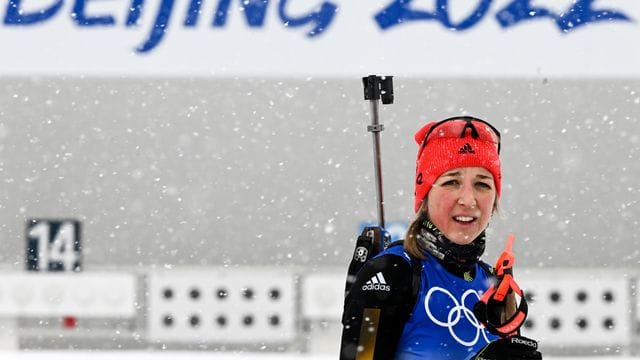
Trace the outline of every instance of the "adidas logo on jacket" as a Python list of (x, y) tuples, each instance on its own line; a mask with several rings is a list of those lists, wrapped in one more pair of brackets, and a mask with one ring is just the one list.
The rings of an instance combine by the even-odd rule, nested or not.
[(362, 286), (362, 290), (371, 290), (386, 291), (390, 291), (391, 289), (389, 285), (387, 285), (386, 281), (382, 273), (383, 272), (379, 272), (375, 275)]

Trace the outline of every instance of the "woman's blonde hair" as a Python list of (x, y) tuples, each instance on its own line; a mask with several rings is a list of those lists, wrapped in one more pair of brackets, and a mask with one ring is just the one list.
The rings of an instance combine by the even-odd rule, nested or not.
[(427, 202), (423, 201), (413, 221), (410, 223), (405, 236), (404, 243), (404, 250), (410, 255), (415, 258), (422, 260), (426, 259), (425, 251), (426, 249), (422, 246), (420, 241), (418, 241), (418, 237), (420, 233), (420, 226), (422, 222), (428, 219), (427, 208)]

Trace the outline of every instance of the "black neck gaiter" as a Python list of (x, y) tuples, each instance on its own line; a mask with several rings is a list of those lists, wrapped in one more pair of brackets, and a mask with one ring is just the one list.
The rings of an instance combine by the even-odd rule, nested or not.
[(429, 253), (435, 257), (450, 271), (458, 275), (471, 271), (475, 266), (484, 252), (485, 248), (485, 233), (484, 231), (470, 243), (466, 245), (460, 245), (452, 242), (429, 220), (424, 220), (420, 226), (420, 233), (418, 237), (421, 246)]

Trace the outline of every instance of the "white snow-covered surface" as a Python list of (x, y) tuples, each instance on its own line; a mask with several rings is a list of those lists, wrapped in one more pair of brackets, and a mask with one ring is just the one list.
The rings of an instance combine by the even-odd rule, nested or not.
[[(330, 360), (334, 360), (338, 357), (331, 355), (271, 353), (267, 354), (251, 353), (219, 353), (204, 351), (200, 352), (186, 351), (27, 351), (21, 351), (17, 352), (0, 352), (0, 360), (48, 360), (52, 359), (61, 360), (83, 360), (87, 359), (98, 360), (107, 359), (130, 360), (198, 360), (202, 359), (213, 360)], [(640, 358), (625, 357), (619, 356), (609, 356), (605, 357), (588, 357), (592, 360), (621, 360), (640, 359)], [(583, 360), (585, 357), (557, 357), (551, 358), (545, 356), (545, 360)]]

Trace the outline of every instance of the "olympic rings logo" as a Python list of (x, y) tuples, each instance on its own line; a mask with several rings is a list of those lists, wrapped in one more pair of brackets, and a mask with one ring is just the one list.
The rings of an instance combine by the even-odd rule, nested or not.
[[(471, 289), (464, 292), (460, 302), (446, 289), (439, 287), (433, 287), (426, 293), (424, 304), (426, 312), (430, 320), (441, 327), (448, 328), (450, 334), (458, 343), (464, 346), (474, 346), (478, 342), (481, 334), (487, 344), (490, 342), (484, 328), (474, 315), (472, 311), (464, 305), (467, 297), (473, 295), (479, 300), (480, 296), (475, 290)], [(432, 313), (430, 307), (430, 299), (436, 292), (440, 292), (448, 296), (453, 304), (453, 307), (447, 307), (449, 311), (446, 321), (438, 320)], [(462, 339), (456, 333), (454, 327), (463, 320), (467, 321), (471, 326), (476, 328), (475, 336), (470, 340)]]

